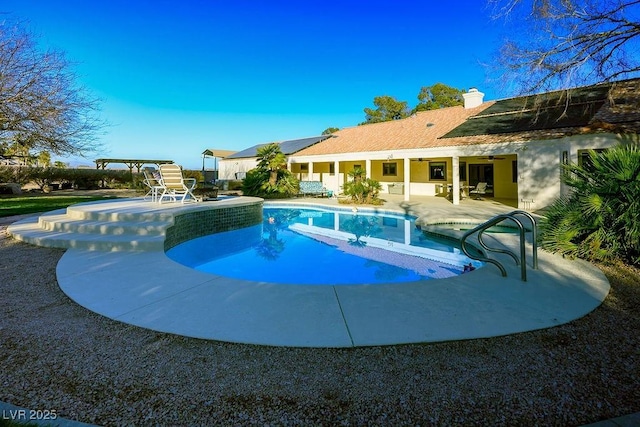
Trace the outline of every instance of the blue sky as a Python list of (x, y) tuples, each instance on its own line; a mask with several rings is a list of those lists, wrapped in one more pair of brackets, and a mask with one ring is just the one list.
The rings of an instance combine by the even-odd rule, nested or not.
[(186, 168), (202, 168), (202, 151), (207, 148), (240, 150), (256, 144), (318, 135), (328, 127), (350, 127), (364, 121), (364, 107), (373, 107), (373, 97), (387, 94), (415, 106), (420, 88), (441, 82), (464, 90), (474, 86), (486, 93), (485, 100), (505, 97), (488, 80), (484, 63), (490, 63), (501, 41), (501, 24), (490, 20), (490, 11), (482, 0), (436, 2), (409, 0), (397, 3), (385, 1), (242, 1), (191, 0), (173, 1), (2, 0), (0, 11), (24, 22), (43, 48), (61, 49), (76, 65), (79, 82), (102, 101), (102, 117), (111, 124), (100, 139), (106, 149), (79, 163), (91, 164), (95, 157), (172, 159)]

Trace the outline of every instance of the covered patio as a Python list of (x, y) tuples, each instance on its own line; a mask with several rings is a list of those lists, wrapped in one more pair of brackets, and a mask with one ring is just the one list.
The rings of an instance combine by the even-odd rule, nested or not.
[[(339, 194), (343, 185), (348, 181), (350, 171), (356, 168), (364, 169), (367, 177), (382, 183), (382, 194), (401, 195), (406, 202), (420, 196), (442, 197), (457, 205), (464, 199), (473, 196), (502, 200), (511, 206), (519, 207), (518, 192), (518, 156), (514, 153), (489, 154), (477, 153), (462, 156), (444, 152), (420, 153), (401, 152), (389, 153), (379, 152), (366, 154), (356, 159), (347, 157), (330, 159), (296, 157), (290, 161), (289, 168), (298, 179), (306, 181), (321, 181), (327, 189)], [(476, 195), (471, 193), (481, 181), (487, 184), (486, 192)]]

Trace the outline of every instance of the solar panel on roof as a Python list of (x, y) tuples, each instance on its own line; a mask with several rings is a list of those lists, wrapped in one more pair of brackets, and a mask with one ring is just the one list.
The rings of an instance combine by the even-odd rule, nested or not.
[[(290, 155), (326, 139), (332, 136), (330, 135), (320, 135), (322, 136), (311, 137), (293, 140), (284, 141), (279, 143), (282, 152), (286, 155)], [(226, 157), (226, 159), (239, 158), (245, 158), (256, 157), (258, 149), (269, 144), (259, 144)]]
[(570, 127), (586, 126), (606, 101), (611, 85), (607, 84), (573, 89), (569, 91), (560, 91), (496, 101), (495, 104), (475, 116), (471, 117), (462, 124), (443, 136), (442, 138), (448, 138), (478, 135), (488, 135)]

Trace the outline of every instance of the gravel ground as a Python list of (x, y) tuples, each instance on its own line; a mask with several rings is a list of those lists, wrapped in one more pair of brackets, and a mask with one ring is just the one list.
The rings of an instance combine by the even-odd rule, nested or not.
[(580, 425), (640, 411), (640, 270), (626, 267), (602, 267), (612, 283), (612, 291), (601, 307), (583, 318), (556, 328), (496, 338), (432, 344), (348, 349), (297, 349), (231, 344), (180, 337), (133, 327), (97, 315), (75, 304), (58, 289), (54, 269), (64, 250), (33, 247), (6, 237), (4, 221), (0, 221), (0, 289), (2, 310), (0, 320), (0, 401), (37, 410), (56, 410), (61, 417), (102, 425), (561, 425)]

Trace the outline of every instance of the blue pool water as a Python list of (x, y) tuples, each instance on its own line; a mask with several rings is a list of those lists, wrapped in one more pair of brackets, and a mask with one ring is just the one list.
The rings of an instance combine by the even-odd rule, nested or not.
[(462, 273), (463, 266), (471, 262), (478, 268), (482, 264), (471, 260), (450, 244), (427, 237), (415, 226), (415, 218), (401, 215), (377, 214), (324, 209), (265, 207), (263, 211), (263, 224), (232, 231), (213, 234), (185, 242), (167, 251), (167, 255), (175, 261), (197, 270), (222, 276), (253, 281), (288, 284), (321, 285), (376, 284), (403, 282), (450, 277)]

